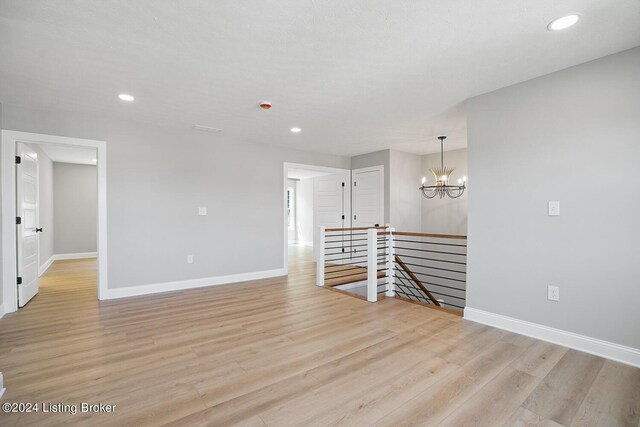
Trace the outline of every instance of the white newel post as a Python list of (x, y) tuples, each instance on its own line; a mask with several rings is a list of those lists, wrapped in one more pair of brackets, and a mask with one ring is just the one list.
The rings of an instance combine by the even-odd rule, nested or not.
[(386, 297), (395, 297), (395, 246), (394, 241), (393, 232), (395, 232), (395, 228), (389, 227), (387, 230), (389, 234), (387, 236), (387, 253), (386, 266), (387, 270), (386, 279)]
[(319, 229), (317, 247), (316, 282), (317, 286), (324, 286), (325, 282), (325, 226), (319, 226)]
[(377, 245), (377, 229), (373, 228), (368, 229), (367, 261), (367, 301), (372, 302), (377, 302), (377, 258), (378, 254)]

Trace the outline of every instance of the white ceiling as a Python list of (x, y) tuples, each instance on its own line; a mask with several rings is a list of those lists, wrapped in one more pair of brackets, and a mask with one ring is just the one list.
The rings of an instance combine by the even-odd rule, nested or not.
[[(0, 0), (0, 102), (39, 108), (86, 112), (187, 128), (197, 124), (224, 129), (221, 134), (228, 138), (347, 155), (353, 155), (388, 148), (424, 153), (438, 151), (436, 135), (447, 134), (449, 150), (466, 146), (466, 121), (462, 102), (467, 98), (603, 56), (640, 45), (640, 1), (636, 0), (322, 0), (223, 0), (219, 1), (123, 0), (102, 1), (36, 0)], [(551, 33), (545, 27), (553, 19), (571, 12), (577, 12), (583, 17), (577, 25), (561, 32)], [(135, 95), (135, 103), (124, 103), (116, 98), (122, 92)], [(257, 104), (265, 99), (274, 103), (271, 111), (260, 110)], [(288, 132), (293, 125), (303, 129), (298, 135)]]
[(37, 144), (40, 149), (54, 162), (70, 163), (90, 165), (96, 165), (97, 156), (96, 149), (90, 148), (83, 148), (54, 144)]
[(324, 172), (308, 169), (302, 169), (288, 168), (288, 178), (293, 179), (299, 179), (299, 180), (328, 175), (330, 175), (330, 172)]

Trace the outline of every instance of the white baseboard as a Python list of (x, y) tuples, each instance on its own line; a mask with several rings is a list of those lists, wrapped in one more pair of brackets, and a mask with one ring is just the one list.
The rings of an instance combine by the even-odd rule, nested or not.
[(84, 252), (82, 253), (72, 253), (58, 254), (54, 254), (52, 257), (53, 260), (70, 260), (75, 259), (96, 258), (97, 256), (97, 252)]
[(4, 316), (6, 312), (5, 309), (4, 304), (1, 304), (0, 302), (0, 319)]
[(107, 290), (107, 299), (113, 299), (152, 294), (173, 291), (220, 285), (277, 277), (286, 275), (286, 269), (282, 268), (278, 269), (229, 275), (180, 281), (168, 282), (119, 288), (111, 289)]
[(52, 264), (55, 260), (69, 260), (76, 259), (97, 258), (97, 252), (86, 252), (82, 253), (76, 253), (56, 254), (52, 255), (39, 269), (39, 276), (42, 276)]
[(56, 255), (52, 255), (39, 269), (39, 276), (42, 276), (51, 265), (54, 261), (54, 256)]
[(633, 348), (562, 330), (526, 321), (468, 307), (464, 309), (464, 318), (469, 320), (545, 341), (589, 353), (640, 368), (640, 349)]

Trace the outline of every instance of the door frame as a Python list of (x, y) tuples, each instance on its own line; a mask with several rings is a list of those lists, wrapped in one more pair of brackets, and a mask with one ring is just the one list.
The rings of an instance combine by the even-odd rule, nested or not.
[(290, 168), (293, 169), (301, 169), (319, 172), (324, 172), (333, 174), (344, 173), (348, 173), (350, 177), (351, 170), (331, 167), (285, 162), (283, 164), (283, 198), (282, 202), (283, 210), (283, 236), (284, 240), (283, 261), (283, 266), (284, 274), (288, 276), (288, 234), (287, 211), (288, 172)]
[(374, 166), (355, 169), (351, 170), (351, 182), (352, 190), (351, 194), (352, 200), (352, 205), (351, 214), (353, 218), (354, 212), (354, 191), (353, 191), (355, 179), (355, 174), (360, 172), (364, 172), (379, 171), (380, 192), (380, 196), (379, 205), (381, 221), (379, 222), (380, 226), (385, 225), (385, 186), (384, 165), (378, 165)]
[(3, 304), (5, 313), (10, 313), (17, 310), (17, 255), (16, 242), (17, 236), (15, 220), (16, 212), (16, 168), (15, 159), (17, 142), (37, 144), (55, 144), (96, 149), (98, 182), (97, 195), (98, 202), (97, 211), (97, 248), (98, 256), (97, 297), (101, 300), (107, 299), (108, 279), (107, 258), (107, 163), (106, 142), (102, 141), (34, 133), (9, 130), (2, 129), (1, 134), (1, 171), (2, 175), (1, 188), (2, 212), (2, 284)]

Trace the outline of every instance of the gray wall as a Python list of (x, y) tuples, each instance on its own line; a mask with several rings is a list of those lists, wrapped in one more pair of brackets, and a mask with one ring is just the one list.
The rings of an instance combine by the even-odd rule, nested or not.
[[(3, 105), (4, 104), (0, 103), (0, 130), (4, 128), (3, 125)], [(2, 307), (3, 301), (3, 291), (0, 291), (0, 307)], [(3, 275), (2, 263), (0, 261), (0, 282)], [(3, 252), (0, 244), (0, 259), (3, 259)], [(2, 228), (0, 225), (0, 243), (2, 240)], [(1, 159), (3, 158), (0, 153), (0, 165), (2, 164)], [(0, 209), (0, 222), (2, 219), (2, 214)], [(2, 175), (2, 170), (0, 166), (0, 178)]]
[(72, 164), (55, 162), (53, 166), (53, 191), (55, 232), (54, 245), (55, 254), (63, 254), (93, 252), (97, 252), (97, 167), (92, 165)]
[[(640, 281), (637, 268), (640, 263), (640, 192), (637, 187), (640, 178), (640, 47), (470, 99), (467, 106), (470, 190), (469, 195), (469, 233), (468, 306), (640, 349)], [(547, 203), (551, 200), (561, 201), (561, 216), (547, 217)], [(548, 284), (560, 286), (560, 302), (547, 301), (546, 296)]]
[[(437, 197), (430, 199), (422, 197), (421, 222), (423, 232), (428, 233), (461, 234), (467, 234), (467, 206), (468, 190), (463, 195), (456, 199), (451, 199), (447, 197), (441, 199)], [(457, 180), (466, 175), (468, 179), (467, 162), (467, 149), (447, 151), (444, 154), (444, 160), (445, 166), (456, 168), (452, 175), (452, 184), (457, 185)], [(433, 175), (429, 170), (433, 167), (439, 167), (440, 163), (440, 153), (422, 156), (422, 176), (427, 176), (427, 185), (434, 185), (435, 179)]]
[[(4, 127), (8, 129), (102, 140), (107, 140), (108, 165), (107, 178), (109, 273), (109, 287), (114, 288), (283, 268), (284, 237), (283, 162), (289, 162), (343, 168), (349, 168), (349, 158), (246, 143), (232, 139), (227, 133), (213, 134), (158, 126), (67, 112), (33, 110), (5, 104), (3, 112)], [(197, 216), (200, 206), (208, 208), (208, 216)], [(194, 264), (186, 264), (186, 254), (194, 254)]]
[(39, 218), (38, 222), (38, 226), (44, 230), (39, 235), (39, 245), (40, 267), (47, 263), (54, 253), (55, 228), (54, 223), (53, 175), (53, 163), (51, 160), (37, 144), (28, 144), (32, 149), (38, 153), (38, 167), (39, 171), (38, 184), (39, 199), (38, 214)]
[(390, 169), (391, 171), (390, 162), (390, 150), (383, 150), (375, 152), (352, 157), (350, 162), (352, 170), (357, 169), (382, 165), (384, 166), (384, 223), (390, 223)]
[(398, 231), (402, 231), (421, 232), (421, 210), (422, 196), (418, 189), (422, 175), (421, 168), (421, 158), (419, 155), (393, 150), (390, 151), (389, 184), (389, 197), (390, 209), (389, 222)]

